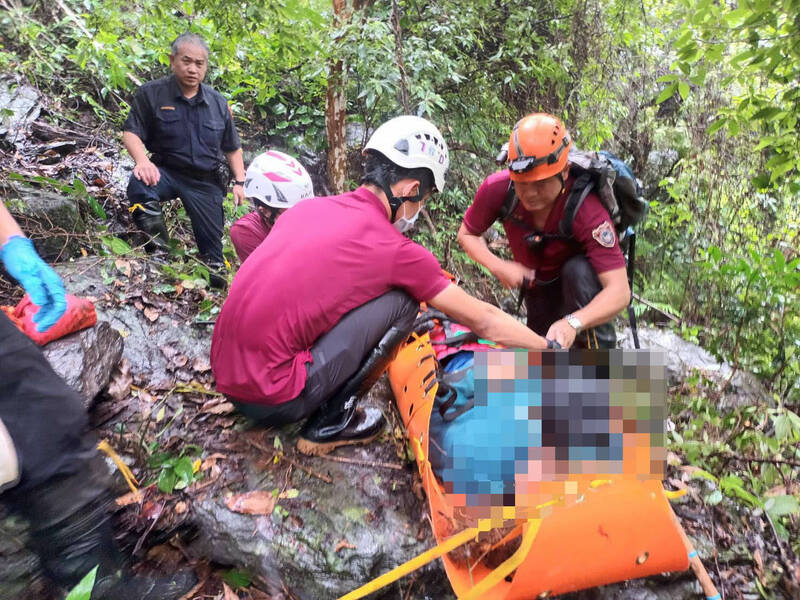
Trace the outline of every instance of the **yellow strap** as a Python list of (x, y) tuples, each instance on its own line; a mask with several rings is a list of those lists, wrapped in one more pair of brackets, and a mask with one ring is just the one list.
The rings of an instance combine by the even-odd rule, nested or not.
[(137, 487), (138, 482), (128, 467), (113, 449), (105, 439), (98, 443), (97, 448), (107, 454), (111, 460), (115, 463), (132, 492), (136, 493), (139, 491)]
[(144, 213), (145, 209), (140, 203), (136, 203), (134, 204), (128, 208), (129, 212), (129, 213), (133, 213), (136, 209), (143, 211)]
[(538, 533), (541, 523), (541, 519), (529, 519), (527, 531), (524, 534), (519, 548), (513, 555), (490, 573), (471, 589), (467, 595), (463, 596), (463, 600), (475, 600), (479, 598), (505, 579), (505, 577), (511, 573), (520, 566), (527, 556)]
[(682, 489), (680, 490), (671, 491), (669, 490), (664, 490), (664, 493), (667, 499), (672, 500), (678, 499), (687, 494), (687, 489)]
[(399, 566), (385, 574), (374, 579), (363, 586), (339, 598), (339, 600), (357, 600), (388, 585), (471, 540), (476, 538), (479, 528), (468, 528), (449, 538), (442, 543)]

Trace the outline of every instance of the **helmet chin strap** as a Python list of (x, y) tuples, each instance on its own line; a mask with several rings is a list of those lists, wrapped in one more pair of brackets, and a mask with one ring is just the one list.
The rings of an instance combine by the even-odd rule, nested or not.
[(422, 193), (420, 190), (416, 196), (404, 196), (396, 197), (388, 184), (382, 183), (381, 188), (385, 194), (391, 210), (390, 223), (395, 221), (397, 212), (402, 204), (407, 201), (416, 202), (420, 202), (422, 199)]

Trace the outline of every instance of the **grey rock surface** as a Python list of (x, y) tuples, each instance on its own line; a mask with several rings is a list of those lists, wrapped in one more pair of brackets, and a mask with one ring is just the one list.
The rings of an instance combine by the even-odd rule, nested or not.
[(91, 328), (85, 329), (50, 343), (43, 348), (43, 353), (56, 372), (65, 380), (67, 384), (81, 395), (88, 410), (99, 392), (107, 386), (114, 368), (118, 365), (123, 353), (123, 341), (118, 331), (112, 328), (108, 322), (101, 321)]
[(46, 259), (66, 258), (75, 255), (80, 245), (74, 235), (85, 233), (85, 225), (80, 215), (77, 201), (58, 192), (43, 188), (37, 188), (16, 182), (7, 181), (0, 186), (0, 197), (32, 240), (39, 254)]
[[(9, 78), (1, 78), (0, 83), (0, 111), (4, 111), (0, 116), (0, 137), (13, 146), (16, 146), (16, 141), (22, 139), (22, 135), (27, 125), (38, 118), (41, 108), (39, 100), (39, 92), (31, 86), (20, 84)], [(12, 111), (6, 115), (5, 111)]]
[[(122, 357), (128, 360), (135, 383), (153, 389), (171, 387), (176, 377), (170, 358), (178, 354), (185, 355), (190, 365), (194, 360), (209, 361), (212, 328), (208, 326), (194, 326), (177, 317), (163, 313), (155, 323), (146, 318), (142, 311), (128, 304), (115, 305), (100, 301), (96, 305), (99, 320), (105, 321), (125, 339)], [(93, 258), (77, 260), (57, 265), (56, 269), (60, 274), (69, 293), (99, 298), (116, 293), (110, 284), (105, 282), (111, 260)]]
[[(768, 392), (753, 374), (741, 371), (734, 372), (727, 362), (718, 360), (702, 347), (682, 339), (678, 334), (671, 330), (639, 327), (638, 332), (641, 347), (662, 352), (666, 359), (666, 368), (669, 384), (674, 385), (684, 381), (694, 370), (718, 382), (730, 381), (721, 401), (721, 408), (727, 408), (760, 402), (769, 397)], [(620, 347), (630, 349), (634, 347), (630, 328), (622, 331)]]

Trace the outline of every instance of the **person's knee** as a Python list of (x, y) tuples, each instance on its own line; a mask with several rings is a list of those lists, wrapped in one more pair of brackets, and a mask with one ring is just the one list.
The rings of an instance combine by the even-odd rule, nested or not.
[(420, 304), (403, 290), (393, 290), (386, 295), (391, 296), (395, 311), (396, 316), (395, 325), (397, 327), (410, 328), (413, 324), (419, 312)]
[(565, 262), (561, 270), (561, 279), (565, 282), (575, 282), (584, 280), (593, 281), (597, 279), (596, 274), (591, 264), (585, 255), (578, 255), (571, 258)]
[(0, 494), (5, 489), (12, 487), (18, 482), (20, 474), (18, 457), (15, 445), (9, 433), (2, 420), (0, 418)]

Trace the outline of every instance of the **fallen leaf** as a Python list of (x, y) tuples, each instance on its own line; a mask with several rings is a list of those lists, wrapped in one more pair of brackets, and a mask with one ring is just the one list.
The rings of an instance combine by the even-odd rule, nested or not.
[(246, 514), (261, 515), (270, 515), (273, 511), (276, 503), (276, 499), (271, 492), (261, 491), (253, 491), (235, 495), (226, 500), (226, 505), (228, 509), (234, 512)]
[(356, 549), (356, 546), (349, 543), (346, 539), (342, 539), (335, 547), (334, 549), (334, 553), (338, 553), (340, 550), (345, 548), (350, 549)]
[(201, 407), (200, 411), (204, 413), (220, 415), (226, 415), (232, 413), (235, 409), (234, 405), (223, 397), (224, 398), (215, 398), (207, 402)]
[(128, 505), (141, 502), (143, 499), (143, 494), (140, 490), (136, 492), (130, 492), (122, 496), (116, 498), (115, 503), (120, 507), (128, 506)]
[(150, 307), (146, 307), (143, 311), (145, 316), (149, 321), (154, 322), (158, 319), (160, 315), (159, 311), (155, 309)]
[(129, 261), (119, 258), (115, 260), (115, 265), (118, 270), (122, 273), (128, 277), (130, 277), (131, 273), (131, 266)]
[(222, 600), (240, 600), (238, 594), (235, 593), (227, 584), (223, 582), (223, 596)]
[(756, 549), (753, 554), (753, 558), (755, 565), (755, 571), (760, 580), (764, 574), (764, 570), (763, 572), (764, 567), (762, 554), (760, 549)]
[(174, 507), (173, 511), (177, 514), (181, 514), (185, 513), (188, 509), (188, 507), (187, 503), (183, 501), (179, 501)]
[(130, 370), (130, 364), (124, 357), (113, 373), (106, 392), (115, 400), (121, 400), (127, 396), (130, 392), (131, 386), (133, 379)]
[(184, 367), (188, 362), (188, 357), (184, 354), (176, 354), (171, 361), (172, 365), (179, 368)]
[(193, 370), (200, 373), (203, 373), (211, 370), (210, 363), (206, 359), (202, 357), (197, 357), (192, 365)]

